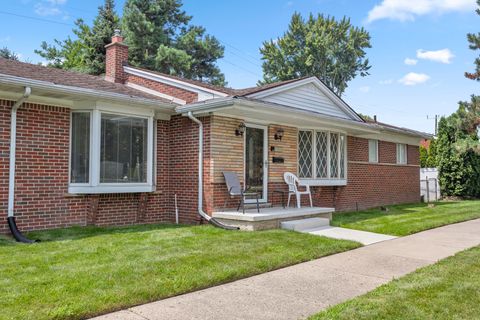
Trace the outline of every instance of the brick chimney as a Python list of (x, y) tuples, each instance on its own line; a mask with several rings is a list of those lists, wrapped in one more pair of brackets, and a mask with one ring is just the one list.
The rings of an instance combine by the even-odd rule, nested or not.
[(123, 43), (123, 38), (121, 35), (120, 30), (116, 29), (112, 38), (112, 42), (105, 46), (106, 50), (106, 67), (105, 80), (117, 83), (124, 83), (126, 79), (125, 73), (122, 67), (127, 64), (128, 60), (128, 46)]

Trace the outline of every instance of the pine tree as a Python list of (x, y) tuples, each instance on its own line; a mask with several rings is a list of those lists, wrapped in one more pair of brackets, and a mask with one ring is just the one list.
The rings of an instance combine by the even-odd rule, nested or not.
[(17, 54), (6, 47), (2, 47), (4, 48), (0, 49), (0, 57), (11, 60), (18, 61), (19, 59), (18, 55)]
[(202, 27), (189, 25), (192, 18), (185, 11), (181, 10), (182, 4), (180, 0), (127, 0), (124, 9), (122, 23), (123, 33), (129, 46), (129, 64), (153, 70), (219, 85), (225, 85), (224, 76), (216, 65), (216, 61), (223, 57), (224, 48), (215, 37), (206, 34), (206, 30)]
[(105, 45), (109, 44), (114, 31), (119, 25), (119, 19), (114, 9), (114, 0), (105, 0), (104, 5), (98, 8), (98, 14), (94, 19), (92, 28), (85, 24), (82, 19), (78, 19), (75, 23), (76, 27), (72, 30), (76, 37), (75, 41), (69, 37), (63, 41), (55, 39), (55, 45), (50, 45), (43, 41), (39, 50), (34, 51), (45, 59), (50, 66), (70, 70), (74, 70), (86, 73), (98, 75), (104, 73), (105, 69)]
[(259, 83), (270, 83), (278, 81), (293, 79), (305, 76), (317, 76), (324, 82), (336, 93), (340, 95), (345, 91), (348, 82), (358, 75), (366, 76), (370, 67), (364, 48), (371, 48), (369, 32), (362, 28), (354, 27), (348, 18), (343, 18), (338, 21), (333, 18), (320, 15), (316, 17), (311, 14), (306, 22), (299, 13), (295, 13), (285, 34), (276, 40), (265, 41), (260, 49), (264, 61), (262, 66), (265, 79)]
[[(470, 43), (469, 48), (473, 50), (480, 50), (480, 32), (476, 34), (471, 33), (467, 34), (467, 38), (469, 43)], [(475, 70), (476, 71), (472, 73), (466, 72), (465, 75), (466, 77), (470, 79), (480, 81), (480, 55), (476, 58), (474, 62), (476, 66)], [(480, 15), (480, 0), (477, 0), (477, 4), (479, 8), (476, 9), (476, 14)]]

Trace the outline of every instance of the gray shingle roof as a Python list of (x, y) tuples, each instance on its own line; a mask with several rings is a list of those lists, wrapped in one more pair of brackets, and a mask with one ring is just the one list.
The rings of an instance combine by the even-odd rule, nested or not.
[(156, 100), (165, 103), (170, 103), (169, 100), (134, 89), (122, 84), (114, 83), (104, 80), (102, 77), (89, 75), (77, 72), (48, 67), (0, 58), (0, 74), (2, 74), (34, 80), (43, 81), (59, 85), (102, 91), (112, 93), (121, 94), (129, 97)]

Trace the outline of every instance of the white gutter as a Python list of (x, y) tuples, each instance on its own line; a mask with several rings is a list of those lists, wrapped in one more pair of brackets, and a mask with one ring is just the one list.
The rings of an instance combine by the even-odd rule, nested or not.
[(256, 101), (252, 99), (240, 97), (228, 97), (226, 98), (215, 99), (207, 102), (201, 102), (183, 106), (176, 107), (177, 114), (178, 113), (186, 114), (188, 112), (192, 112), (195, 114), (203, 114), (233, 107), (237, 103), (243, 106), (256, 109), (259, 108), (264, 108), (276, 112), (289, 112), (310, 118), (315, 117), (318, 121), (322, 121), (324, 123), (328, 123), (333, 122), (339, 125), (346, 125), (358, 130), (361, 130), (367, 133), (379, 133), (378, 129), (373, 127), (367, 123), (363, 122), (335, 117), (316, 112), (304, 110), (297, 108), (269, 102), (260, 101)]
[(14, 217), (14, 204), (15, 182), (15, 174), (16, 152), (16, 129), (17, 111), (26, 99), (30, 96), (31, 92), (31, 88), (27, 86), (22, 97), (14, 104), (11, 110), (11, 128), (10, 137), (9, 174), (9, 180), (8, 203), (8, 217)]
[(238, 228), (227, 226), (223, 224), (211, 217), (206, 213), (204, 212), (203, 207), (203, 123), (198, 119), (193, 116), (192, 112), (188, 112), (187, 116), (193, 121), (198, 124), (199, 128), (199, 132), (198, 133), (199, 137), (198, 144), (199, 142), (198, 165), (198, 211), (199, 215), (207, 221), (217, 226), (225, 229), (234, 230), (238, 230)]
[(72, 86), (61, 85), (50, 82), (31, 79), (2, 74), (0, 74), (0, 84), (11, 85), (27, 86), (34, 89), (41, 90), (47, 90), (85, 97), (93, 97), (103, 99), (107, 99), (138, 104), (166, 108), (164, 109), (171, 110), (177, 105), (171, 103), (167, 103), (152, 99), (138, 97), (125, 94), (116, 93), (97, 90)]

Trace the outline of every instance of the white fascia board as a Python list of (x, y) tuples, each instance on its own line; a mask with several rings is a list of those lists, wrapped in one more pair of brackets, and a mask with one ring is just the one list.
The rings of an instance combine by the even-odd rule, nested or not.
[(269, 89), (260, 92), (247, 95), (247, 97), (256, 99), (260, 99), (285, 91), (310, 83), (314, 85), (323, 93), (337, 106), (341, 109), (347, 114), (354, 120), (364, 122), (355, 111), (344, 101), (334, 93), (323, 83), (316, 77), (310, 77), (304, 79), (292, 82)]
[[(55, 98), (43, 96), (35, 95), (33, 92), (29, 97), (27, 102), (32, 103), (52, 106), (63, 107), (69, 108), (73, 106), (74, 102), (71, 100)], [(20, 92), (14, 92), (10, 91), (0, 90), (0, 95), (2, 99), (11, 100), (18, 100)]]
[(126, 102), (130, 104), (137, 104), (168, 109), (172, 109), (174, 105), (170, 103), (167, 103), (151, 99), (136, 97), (122, 94), (83, 88), (71, 86), (60, 85), (50, 82), (18, 77), (2, 74), (0, 74), (0, 84), (19, 86), (28, 86), (34, 89), (55, 92), (83, 97), (102, 99)]
[(216, 96), (223, 97), (227, 97), (228, 94), (218, 91), (199, 86), (186, 82), (163, 76), (153, 73), (146, 71), (124, 66), (124, 72), (141, 77), (158, 82), (164, 83), (172, 86), (176, 87), (199, 94), (206, 93), (214, 96), (212, 98)]
[[(276, 115), (281, 114), (290, 114), (298, 118), (302, 117), (309, 120), (315, 119), (320, 124), (327, 125), (333, 122), (337, 126), (343, 126), (350, 129), (355, 129), (365, 134), (376, 134), (380, 132), (378, 129), (374, 128), (366, 123), (357, 121), (334, 117), (322, 114), (295, 108), (290, 106), (286, 106), (269, 102), (259, 101), (243, 98), (237, 98), (230, 97), (222, 99), (216, 99), (212, 101), (181, 106), (176, 108), (176, 112), (186, 115), (188, 111), (199, 115), (211, 113), (218, 114), (227, 116), (229, 109), (235, 108), (244, 110), (243, 114), (254, 113), (261, 114), (270, 118), (270, 119)], [(253, 120), (254, 115), (251, 116)]]
[(180, 99), (176, 98), (172, 96), (168, 95), (152, 89), (150, 89), (140, 85), (128, 82), (125, 85), (136, 90), (144, 92), (153, 95), (169, 100), (173, 103), (181, 105), (185, 105), (187, 101)]

